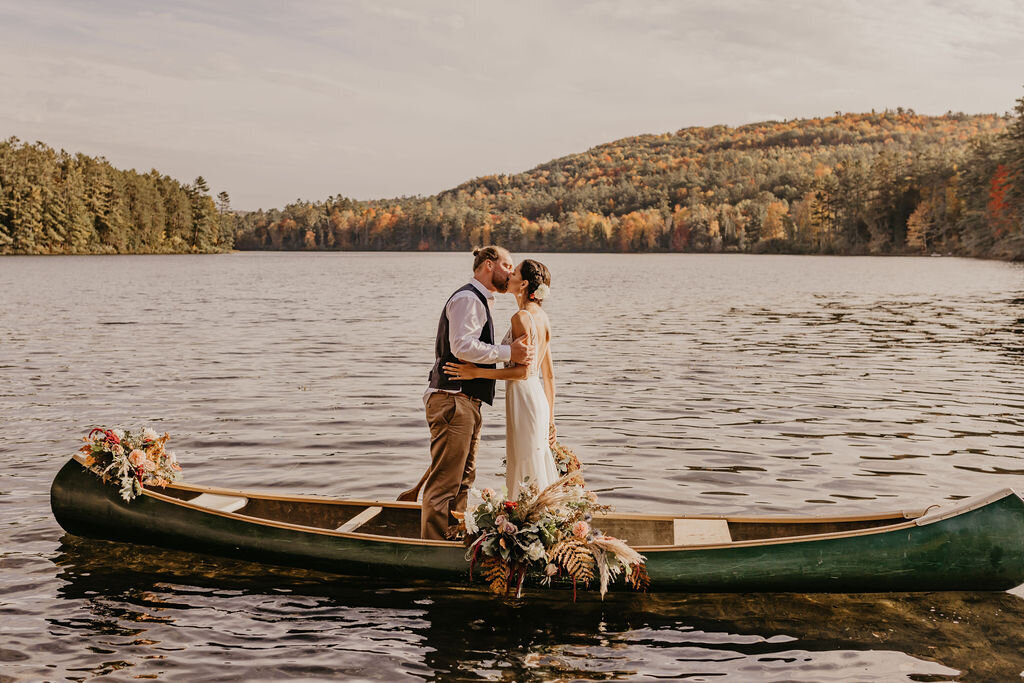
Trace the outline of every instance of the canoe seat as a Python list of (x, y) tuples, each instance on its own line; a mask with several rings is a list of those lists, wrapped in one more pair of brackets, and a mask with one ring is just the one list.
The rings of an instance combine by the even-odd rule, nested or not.
[(359, 527), (373, 519), (382, 511), (382, 507), (378, 506), (373, 506), (367, 508), (348, 521), (337, 527), (336, 531), (348, 533), (356, 531)]
[(673, 545), (678, 546), (713, 545), (729, 543), (732, 541), (727, 520), (721, 519), (673, 519)]
[(234, 512), (245, 506), (249, 502), (246, 497), (222, 495), (208, 493), (204, 493), (189, 501), (189, 503), (224, 512)]

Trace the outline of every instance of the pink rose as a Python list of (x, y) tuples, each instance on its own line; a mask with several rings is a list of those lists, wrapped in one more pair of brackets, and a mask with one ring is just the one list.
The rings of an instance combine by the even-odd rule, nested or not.
[(496, 497), (496, 493), (493, 489), (489, 488), (484, 488), (481, 493), (484, 500), (492, 500)]
[(145, 462), (146, 456), (145, 452), (139, 449), (135, 449), (129, 454), (128, 459), (132, 465), (137, 467), (141, 465)]
[(572, 530), (573, 535), (582, 540), (585, 540), (590, 532), (590, 527), (587, 522), (580, 520), (573, 525)]

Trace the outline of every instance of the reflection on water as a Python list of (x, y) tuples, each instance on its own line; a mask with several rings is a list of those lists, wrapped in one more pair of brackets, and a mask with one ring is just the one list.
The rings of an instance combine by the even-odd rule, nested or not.
[[(240, 254), (205, 257), (0, 258), (0, 681), (154, 677), (190, 680), (313, 678), (530, 680), (667, 678), (761, 680), (1016, 680), (1023, 669), (1024, 605), (1016, 593), (873, 596), (717, 596), (612, 594), (604, 603), (589, 596), (567, 609), (567, 595), (538, 593), (517, 605), (464, 586), (385, 582), (261, 566), (65, 536), (48, 513), (48, 484), (81, 433), (96, 424), (150, 424), (169, 433), (190, 482), (276, 491), (391, 498), (413, 481), (426, 461), (426, 432), (420, 400), (440, 304), (464, 280), (468, 257), (448, 254)], [(712, 512), (844, 512), (913, 508), (1024, 483), (1024, 404), (1019, 387), (1024, 348), (1024, 267), (954, 259), (842, 259), (806, 257), (543, 255), (555, 278), (547, 306), (554, 325), (560, 432), (584, 457), (589, 482), (620, 510)], [(496, 480), (504, 436), (502, 410), (486, 411), (480, 480)], [(508, 299), (498, 300), (498, 321), (513, 313)]]
[[(90, 543), (65, 535), (57, 558), (58, 598), (78, 609), (47, 619), (54, 642), (89, 640), (91, 651), (110, 657), (87, 670), (93, 675), (129, 666), (135, 676), (165, 671), (172, 657), (177, 675), (209, 675), (208, 665), (225, 651), (244, 650), (248, 663), (237, 658), (229, 673), (236, 678), (331, 677), (341, 670), (349, 676), (381, 679), (470, 677), (516, 680), (549, 677), (626, 680), (637, 676), (703, 679), (733, 672), (748, 680), (952, 680), (964, 674), (976, 679), (1011, 680), (1024, 670), (1024, 658), (1010, 633), (1024, 630), (1018, 598), (1010, 594), (836, 595), (710, 595), (692, 596), (612, 594), (603, 602), (589, 594), (567, 610), (568, 593), (536, 592), (523, 602), (499, 601), (482, 591), (459, 586), (415, 582), (400, 588), (376, 580), (254, 565), (169, 551), (150, 551), (123, 544)], [(978, 656), (992, 648), (1005, 648), (1005, 659)], [(990, 634), (984, 626), (997, 619), (1003, 632)], [(269, 664), (277, 652), (288, 656)]]

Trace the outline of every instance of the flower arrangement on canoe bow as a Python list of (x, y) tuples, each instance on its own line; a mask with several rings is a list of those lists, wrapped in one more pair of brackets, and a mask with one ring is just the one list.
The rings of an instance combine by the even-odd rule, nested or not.
[(144, 486), (149, 485), (162, 487), (177, 479), (182, 468), (177, 462), (174, 454), (166, 451), (165, 446), (170, 437), (167, 433), (160, 437), (153, 429), (147, 428), (134, 432), (118, 429), (94, 428), (82, 440), (86, 442), (80, 449), (88, 468), (106, 480), (111, 477), (120, 487), (120, 494), (126, 502), (141, 494)]
[(517, 501), (510, 501), (489, 489), (471, 490), (465, 518), (467, 558), (470, 562), (470, 577), (479, 560), (482, 573), (493, 592), (500, 594), (515, 592), (519, 598), (526, 576), (536, 577), (542, 585), (550, 585), (554, 578), (563, 576), (572, 580), (574, 600), (578, 583), (586, 587), (597, 577), (602, 598), (607, 591), (609, 583), (624, 573), (626, 584), (637, 590), (645, 590), (650, 582), (645, 565), (645, 558), (622, 541), (591, 527), (592, 513), (609, 510), (608, 506), (598, 504), (596, 495), (582, 488), (579, 471), (568, 473), (539, 493), (534, 486), (525, 486)]

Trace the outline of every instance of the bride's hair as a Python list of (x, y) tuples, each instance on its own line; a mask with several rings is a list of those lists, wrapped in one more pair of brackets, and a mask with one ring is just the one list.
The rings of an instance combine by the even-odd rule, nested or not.
[(535, 301), (541, 305), (543, 300), (534, 298), (534, 294), (540, 285), (545, 285), (550, 286), (551, 278), (549, 269), (543, 264), (538, 261), (531, 259), (525, 259), (521, 265), (521, 276), (527, 283), (527, 298)]

